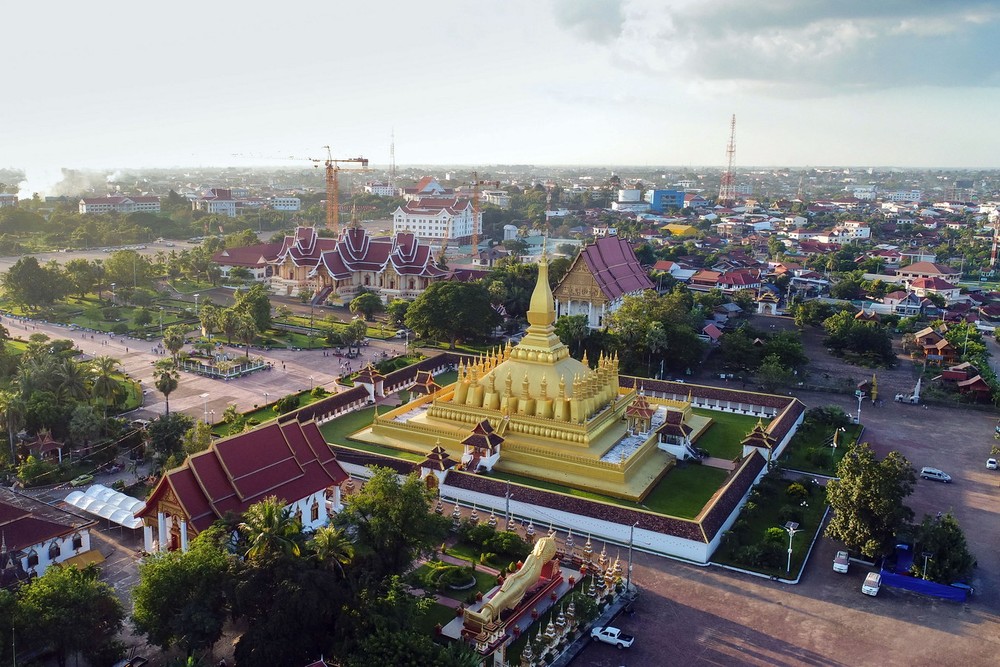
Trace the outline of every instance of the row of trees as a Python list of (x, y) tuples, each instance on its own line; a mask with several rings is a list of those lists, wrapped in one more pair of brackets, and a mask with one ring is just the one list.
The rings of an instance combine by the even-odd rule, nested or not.
[(363, 667), (396, 664), (430, 664), (454, 667), (479, 664), (462, 646), (446, 649), (413, 629), (413, 620), (423, 614), (432, 600), (409, 595), (400, 577), (418, 555), (430, 552), (446, 535), (449, 521), (430, 511), (432, 495), (416, 475), (401, 481), (391, 469), (377, 469), (358, 493), (345, 498), (345, 508), (329, 526), (308, 534), (277, 498), (271, 498), (250, 507), (241, 520), (234, 517), (197, 536), (189, 551), (154, 555), (140, 566), (140, 581), (134, 591), (134, 626), (153, 643), (166, 649), (176, 646), (189, 655), (212, 648), (229, 618), (246, 628), (236, 647), (236, 663), (250, 667), (305, 663), (321, 654), (338, 656), (344, 665)]

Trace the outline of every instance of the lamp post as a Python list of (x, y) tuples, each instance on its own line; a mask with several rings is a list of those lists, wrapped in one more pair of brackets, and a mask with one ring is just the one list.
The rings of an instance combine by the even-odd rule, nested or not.
[(192, 296), (194, 296), (195, 308), (195, 313), (197, 316), (198, 310), (198, 302), (200, 295), (199, 293), (196, 293)]
[(112, 281), (111, 285), (112, 293), (112, 301), (113, 305), (116, 304), (116, 292), (115, 294), (116, 287), (116, 283)]
[(866, 393), (862, 391), (858, 390), (857, 392), (858, 402), (857, 423), (860, 424), (861, 422), (862, 400), (866, 397)]
[(207, 398), (211, 395), (207, 392), (200, 395), (203, 400), (204, 420), (207, 424), (208, 418)]
[(630, 528), (630, 532), (628, 548), (628, 558), (626, 584), (626, 594), (631, 595), (631, 585), (632, 561), (632, 554), (634, 539), (634, 531), (638, 524), (637, 520)]
[(922, 577), (925, 581), (927, 578), (927, 566), (929, 558), (933, 555), (931, 552), (925, 551), (922, 553), (923, 561), (923, 568)]
[(269, 393), (265, 391), (263, 394), (265, 401), (265, 407), (269, 402)]
[(315, 386), (314, 381), (314, 376), (310, 375), (309, 377), (310, 383), (310, 389), (311, 391), (314, 387)]
[(211, 419), (211, 424), (215, 424), (215, 415), (216, 413), (214, 409), (210, 411)]
[(793, 551), (792, 546), (793, 535), (798, 531), (799, 524), (796, 522), (788, 521), (783, 527), (789, 535), (788, 557), (786, 570), (789, 575), (790, 573), (791, 560)]
[(159, 323), (160, 335), (162, 338), (163, 334), (163, 317), (164, 307), (160, 305), (159, 310)]

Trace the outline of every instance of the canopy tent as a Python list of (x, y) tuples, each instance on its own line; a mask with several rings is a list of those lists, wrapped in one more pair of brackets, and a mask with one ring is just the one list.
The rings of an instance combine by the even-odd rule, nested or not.
[(135, 517), (135, 513), (139, 511), (145, 507), (145, 502), (96, 483), (84, 491), (73, 491), (65, 498), (65, 502), (83, 511), (100, 517), (128, 528), (135, 529), (142, 527), (143, 521)]

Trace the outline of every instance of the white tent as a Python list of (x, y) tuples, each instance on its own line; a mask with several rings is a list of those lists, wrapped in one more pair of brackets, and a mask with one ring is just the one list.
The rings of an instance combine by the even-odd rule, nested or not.
[(85, 491), (74, 490), (65, 498), (65, 502), (83, 511), (100, 517), (128, 528), (135, 529), (142, 527), (143, 521), (135, 517), (135, 513), (139, 511), (145, 507), (145, 502), (124, 494), (102, 485), (94, 484)]

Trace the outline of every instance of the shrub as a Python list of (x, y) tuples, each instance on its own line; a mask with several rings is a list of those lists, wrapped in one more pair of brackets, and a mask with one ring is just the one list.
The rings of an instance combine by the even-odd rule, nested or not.
[(734, 554), (734, 559), (738, 562), (747, 565), (754, 566), (758, 566), (760, 563), (762, 552), (761, 546), (756, 544), (752, 544), (738, 548)]
[(316, 386), (318, 387), (313, 388), (310, 394), (313, 398), (322, 398), (328, 395), (330, 393), (322, 387)]
[(774, 542), (765, 542), (760, 545), (759, 556), (759, 565), (765, 567), (779, 567), (786, 563), (787, 553), (785, 545)]
[(772, 527), (765, 530), (764, 538), (764, 542), (771, 543), (783, 544), (787, 536), (786, 530), (776, 527)]
[(807, 499), (809, 496), (809, 492), (807, 488), (800, 483), (794, 482), (789, 484), (785, 492), (788, 498), (794, 501), (801, 501)]
[(128, 324), (124, 322), (118, 322), (111, 327), (112, 333), (119, 335), (123, 335), (128, 333), (129, 329)]
[(784, 505), (779, 510), (777, 514), (778, 520), (780, 523), (784, 524), (790, 521), (802, 524), (803, 512), (800, 507), (789, 505)]
[(292, 394), (284, 397), (275, 402), (273, 410), (278, 414), (284, 414), (293, 411), (299, 407), (299, 400), (297, 395)]

